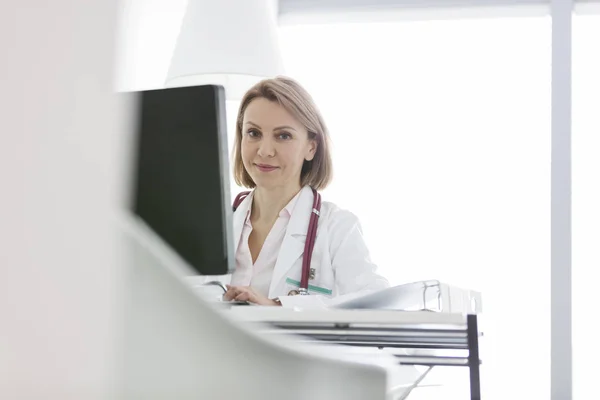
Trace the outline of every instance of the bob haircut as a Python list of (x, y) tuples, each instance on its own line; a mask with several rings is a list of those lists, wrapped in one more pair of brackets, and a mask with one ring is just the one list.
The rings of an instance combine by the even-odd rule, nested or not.
[(327, 128), (321, 115), (312, 98), (306, 90), (290, 77), (277, 77), (272, 79), (267, 79), (259, 82), (247, 91), (241, 102), (237, 117), (235, 138), (233, 154), (233, 169), (234, 179), (237, 184), (249, 188), (253, 188), (257, 186), (244, 167), (241, 154), (242, 127), (245, 110), (252, 101), (259, 98), (263, 98), (277, 103), (294, 116), (307, 130), (309, 140), (316, 140), (317, 146), (314, 158), (310, 161), (305, 160), (301, 171), (300, 182), (301, 188), (307, 185), (317, 190), (321, 190), (327, 187), (332, 178), (332, 164), (330, 152), (331, 145)]

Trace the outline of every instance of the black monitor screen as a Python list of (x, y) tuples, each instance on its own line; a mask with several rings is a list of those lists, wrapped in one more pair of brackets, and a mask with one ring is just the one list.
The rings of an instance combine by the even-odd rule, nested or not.
[(135, 180), (133, 205), (135, 213), (186, 261), (200, 275), (221, 275), (229, 273), (233, 255), (229, 230), (231, 223), (231, 207), (229, 189), (229, 169), (227, 145), (224, 90), (219, 86), (199, 86), (195, 87), (172, 88), (139, 92), (137, 122)]

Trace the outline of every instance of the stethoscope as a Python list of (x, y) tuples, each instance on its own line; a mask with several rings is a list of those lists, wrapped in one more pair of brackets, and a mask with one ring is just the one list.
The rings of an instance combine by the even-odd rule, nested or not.
[[(316, 239), (316, 235), (321, 206), (321, 196), (313, 187), (312, 189), (314, 197), (313, 204), (305, 243), (302, 267), (302, 274), (299, 289), (297, 290), (291, 290), (287, 295), (308, 295), (309, 279), (314, 278), (314, 270), (311, 270), (310, 265)], [(235, 199), (233, 205), (234, 213), (241, 203), (251, 192), (247, 191), (238, 194)]]

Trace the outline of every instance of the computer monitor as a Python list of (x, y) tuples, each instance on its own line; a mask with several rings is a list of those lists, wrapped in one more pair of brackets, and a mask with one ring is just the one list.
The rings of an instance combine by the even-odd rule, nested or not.
[(136, 92), (137, 100), (136, 129), (134, 154), (133, 211), (196, 272), (201, 275), (222, 275), (230, 273), (233, 269), (232, 234), (229, 229), (232, 225), (232, 215), (229, 179), (229, 170), (224, 89), (219, 86), (204, 86), (169, 88)]

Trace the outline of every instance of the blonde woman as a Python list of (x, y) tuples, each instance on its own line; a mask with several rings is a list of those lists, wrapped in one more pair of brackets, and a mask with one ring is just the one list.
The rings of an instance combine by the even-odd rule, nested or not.
[(389, 287), (388, 281), (376, 273), (376, 266), (372, 263), (356, 216), (328, 202), (320, 202), (318, 191), (324, 189), (332, 179), (332, 168), (329, 137), (323, 118), (309, 94), (294, 80), (284, 77), (261, 81), (250, 89), (242, 99), (236, 123), (233, 168), (236, 183), (253, 190), (235, 204), (234, 223), (234, 238), (236, 267), (224, 299), (246, 301), (261, 305), (274, 305), (310, 307), (328, 305), (346, 298)]

